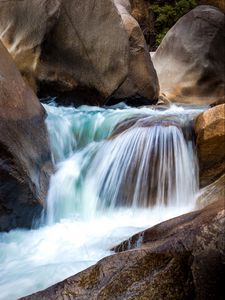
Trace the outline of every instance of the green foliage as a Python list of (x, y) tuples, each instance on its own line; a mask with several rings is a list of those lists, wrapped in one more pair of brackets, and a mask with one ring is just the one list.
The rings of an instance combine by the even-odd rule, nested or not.
[(160, 44), (163, 38), (167, 32), (178, 20), (181, 17), (196, 6), (197, 4), (196, 0), (177, 0), (176, 2), (175, 0), (175, 5), (167, 4), (161, 5), (155, 4), (150, 6), (150, 8), (154, 13), (156, 17), (155, 26), (157, 34), (156, 36), (156, 40), (157, 46)]

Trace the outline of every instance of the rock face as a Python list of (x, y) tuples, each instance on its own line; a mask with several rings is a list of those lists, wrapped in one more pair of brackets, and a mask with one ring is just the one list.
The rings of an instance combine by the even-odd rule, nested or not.
[(64, 1), (60, 0), (26, 0), (22, 1), (0, 1), (0, 37), (14, 59), (20, 71), (34, 89), (39, 92), (40, 96), (50, 95), (63, 97), (66, 102), (77, 104), (104, 104), (110, 97), (114, 99), (132, 97), (141, 103), (141, 98), (150, 103), (156, 102), (158, 97), (158, 79), (147, 50), (143, 36), (138, 24), (130, 14), (129, 1), (121, 1), (101, 0), (97, 1), (91, 0)]
[(219, 198), (224, 199), (224, 206), (225, 204), (225, 174), (223, 174), (223, 175), (218, 178), (220, 179), (218, 179), (209, 185), (205, 187), (202, 189), (201, 190), (200, 194), (197, 200), (197, 204), (199, 208), (202, 208), (214, 202)]
[(17, 227), (27, 227), (31, 226), (33, 217), (38, 216), (41, 210), (48, 188), (49, 175), (52, 169), (50, 149), (48, 144), (47, 133), (44, 121), (45, 119), (45, 111), (32, 91), (25, 83), (7, 51), (0, 42), (0, 231), (7, 230)]
[(113, 97), (122, 99), (126, 98), (130, 98), (131, 103), (133, 99), (134, 104), (138, 104), (139, 98), (141, 103), (149, 103), (148, 99), (154, 100), (158, 99), (159, 88), (157, 76), (151, 60), (151, 58), (149, 62), (149, 55), (146, 43), (140, 27), (136, 20), (131, 16), (131, 11), (130, 2), (127, 0), (113, 0), (121, 16), (125, 30), (126, 30), (129, 40), (129, 67), (128, 75), (126, 79), (120, 87), (113, 95)]
[(185, 299), (222, 299), (225, 295), (225, 291), (223, 279), (225, 274), (225, 270), (223, 264), (225, 258), (224, 237), (224, 227), (225, 223), (224, 208), (224, 200), (222, 199), (201, 210), (190, 213), (162, 223), (153, 227), (134, 236), (114, 249), (118, 254), (105, 258), (92, 267), (70, 278), (43, 291), (22, 299), (27, 300), (75, 299), (78, 300), (96, 299), (100, 300), (129, 299), (135, 300), (168, 299), (178, 300)]
[(224, 40), (225, 36), (224, 25), (224, 14), (219, 10), (211, 6), (206, 6), (202, 5), (194, 9), (181, 18), (169, 31), (163, 40), (152, 59), (158, 75), (161, 92), (165, 94), (167, 98), (175, 102), (198, 103), (211, 103), (224, 96), (225, 84), (225, 77), (224, 73), (225, 63), (225, 45)]
[(199, 159), (200, 171), (200, 182), (201, 186), (205, 186), (209, 184), (215, 180), (225, 172), (225, 104), (221, 104), (209, 109), (200, 115), (197, 119), (195, 125), (195, 130), (197, 137), (197, 150)]

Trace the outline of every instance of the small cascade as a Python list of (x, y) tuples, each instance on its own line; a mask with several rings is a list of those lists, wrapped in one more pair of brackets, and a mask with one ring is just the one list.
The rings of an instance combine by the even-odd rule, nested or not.
[[(172, 106), (168, 109), (154, 108), (131, 108), (121, 104), (114, 107), (103, 108), (83, 106), (77, 109), (70, 107), (57, 107), (53, 104), (45, 105), (48, 115), (46, 119), (56, 171), (52, 177), (47, 201), (43, 216), (43, 225), (30, 230), (22, 230), (18, 229), (5, 233), (0, 233), (0, 260), (1, 264), (0, 273), (0, 300), (8, 299), (13, 300), (42, 290), (91, 266), (104, 257), (111, 254), (110, 249), (137, 233), (156, 224), (187, 212), (193, 209), (195, 202), (195, 193), (198, 188), (198, 174), (192, 131), (192, 120), (205, 108), (197, 107), (186, 107)], [(136, 245), (141, 244), (143, 236), (140, 235)]]
[[(192, 201), (197, 190), (197, 171), (192, 147), (188, 148), (188, 143), (185, 139), (181, 129), (174, 126), (167, 126), (157, 125), (150, 127), (137, 127), (129, 129), (114, 139), (104, 143), (97, 153), (90, 167), (86, 180), (91, 183), (97, 197), (96, 209), (110, 207), (114, 209), (117, 206), (149, 207), (156, 205), (186, 205)], [(95, 174), (94, 178), (92, 174)]]
[[(84, 218), (89, 218), (97, 215), (103, 211), (123, 207), (143, 208), (157, 206), (178, 206), (193, 205), (198, 186), (198, 172), (192, 135), (191, 121), (198, 111), (174, 106), (167, 110), (162, 110), (126, 108), (102, 109), (83, 107), (79, 109), (69, 108), (63, 108), (66, 120), (64, 128), (57, 128), (51, 133), (52, 125), (51, 113), (61, 108), (46, 107), (50, 116), (47, 122), (49, 128), (54, 156), (58, 162), (57, 171), (52, 177), (48, 198), (46, 216), (48, 224), (52, 224), (66, 218), (72, 218), (78, 215)], [(65, 127), (70, 129), (68, 136), (69, 149), (57, 141), (61, 131), (64, 137)], [(67, 159), (58, 160), (67, 153)], [(59, 156), (58, 152), (64, 154)]]

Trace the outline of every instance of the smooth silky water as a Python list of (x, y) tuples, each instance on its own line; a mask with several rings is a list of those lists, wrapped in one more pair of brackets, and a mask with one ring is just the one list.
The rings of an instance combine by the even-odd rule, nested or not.
[(192, 121), (205, 107), (184, 107), (172, 105), (169, 109), (157, 108), (130, 108), (123, 104), (112, 107), (104, 108), (83, 106), (77, 109), (70, 107), (57, 107), (52, 103), (44, 106), (48, 114), (47, 124), (56, 171), (51, 180), (46, 207), (40, 220), (35, 220), (33, 230), (13, 230), (8, 233), (0, 233), (0, 299), (11, 300), (36, 292), (79, 272), (92, 265), (105, 256), (112, 254), (110, 248), (137, 232), (163, 221), (194, 209), (196, 195), (198, 191), (198, 169), (191, 129)]

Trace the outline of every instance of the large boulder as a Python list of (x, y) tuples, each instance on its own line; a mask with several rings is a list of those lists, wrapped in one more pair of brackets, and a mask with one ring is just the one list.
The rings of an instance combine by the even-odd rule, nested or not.
[(200, 183), (202, 187), (207, 185), (211, 183), (225, 173), (225, 104), (221, 104), (207, 110), (198, 116), (195, 123), (195, 130), (197, 138), (197, 151), (199, 160), (200, 172)]
[(177, 300), (186, 299), (224, 299), (225, 293), (224, 282), (225, 270), (223, 264), (225, 258), (224, 237), (225, 216), (224, 211), (224, 200), (222, 199), (201, 210), (184, 215), (162, 223), (138, 234), (113, 249), (118, 253), (103, 259), (95, 265), (82, 272), (63, 281), (45, 290), (21, 299), (28, 300), (61, 300), (68, 299), (85, 300), (89, 299), (96, 300), (136, 299), (134, 300), (169, 299)]
[(0, 1), (0, 38), (13, 57), (20, 71), (34, 89), (39, 92), (39, 96), (55, 96), (62, 97), (66, 102), (77, 104), (104, 104), (111, 98), (118, 103), (118, 98), (137, 98), (138, 104), (156, 102), (158, 97), (158, 79), (147, 50), (143, 35), (138, 24), (130, 14), (130, 8), (129, 1), (93, 0), (69, 0), (65, 1), (59, 0), (35, 0), (13, 1)]
[(224, 14), (218, 9), (214, 7), (202, 5), (195, 8), (180, 19), (168, 32), (154, 55), (152, 59), (158, 75), (161, 92), (165, 94), (167, 98), (176, 102), (197, 103), (211, 103), (224, 96), (225, 86), (225, 76), (224, 72), (225, 66), (225, 45)]
[(128, 75), (123, 83), (117, 91), (113, 94), (112, 98), (129, 98), (129, 102), (136, 104), (143, 103), (147, 104), (150, 101), (147, 99), (153, 99), (152, 103), (158, 99), (159, 87), (157, 75), (153, 66), (151, 59), (149, 61), (149, 55), (147, 46), (143, 35), (140, 27), (138, 23), (131, 15), (131, 8), (129, 0), (113, 0), (121, 16), (123, 24), (128, 36), (129, 42), (129, 67)]
[(42, 209), (48, 188), (49, 176), (52, 169), (51, 159), (51, 155), (48, 142), (47, 131), (45, 125), (45, 111), (32, 91), (24, 82), (12, 59), (0, 41), (0, 231), (9, 230), (15, 227), (31, 227), (34, 217), (38, 217)]

